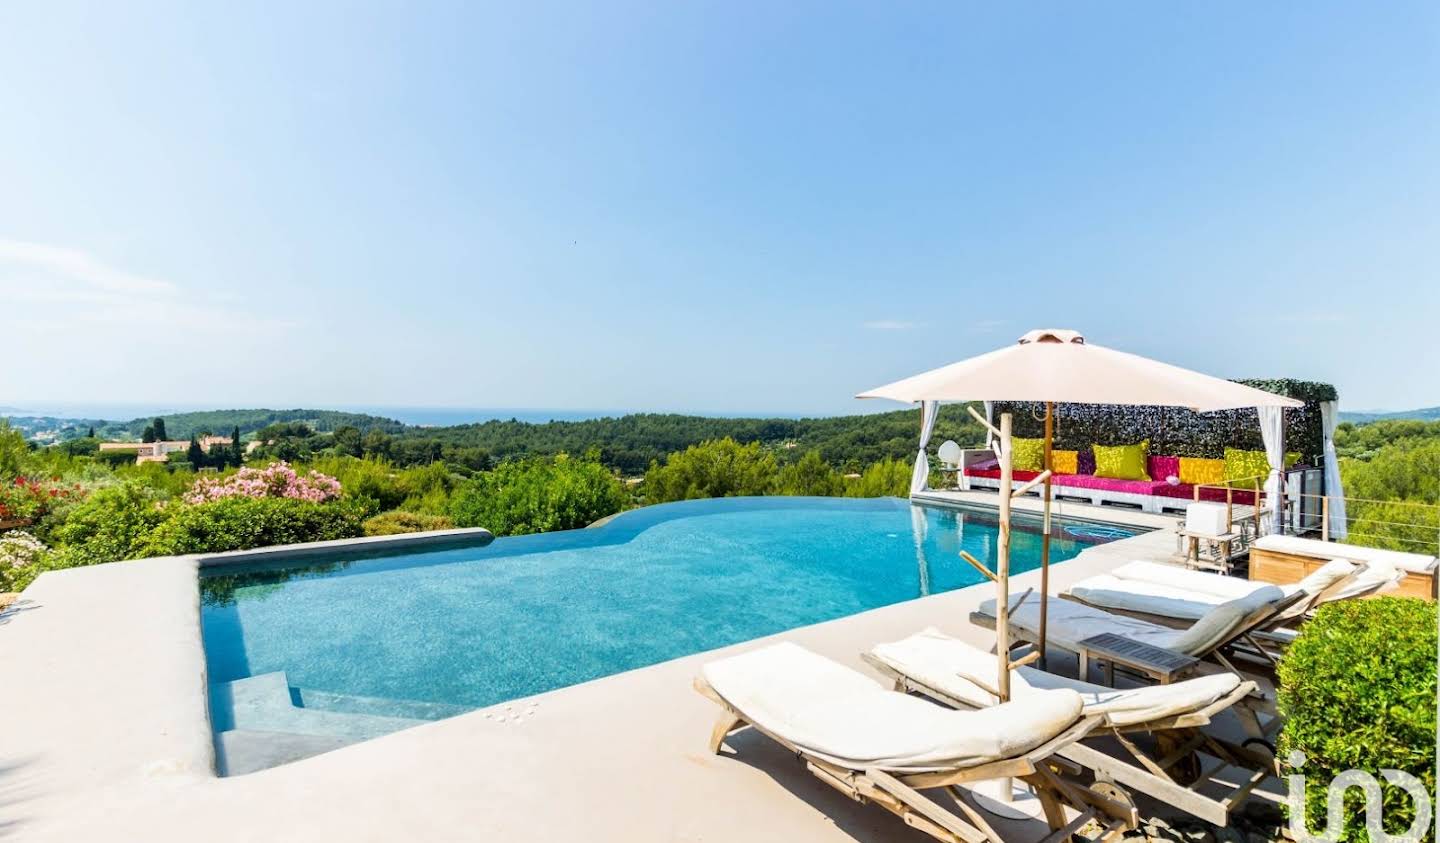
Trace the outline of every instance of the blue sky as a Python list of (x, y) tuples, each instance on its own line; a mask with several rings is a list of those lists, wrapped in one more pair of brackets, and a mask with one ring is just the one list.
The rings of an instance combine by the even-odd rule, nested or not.
[(1350, 410), (1440, 404), (1440, 249), (1440, 50), (1440, 8), (1432, 4), (1215, 4), (459, 3), (52, 4), (6, 4), (0, 56), (0, 324), (10, 365), (0, 367), (0, 405), (43, 400), (245, 405), (506, 406), (830, 413), (868, 409), (854, 392), (1009, 342), (1031, 326), (1078, 327), (1092, 340), (1227, 377), (1291, 376), (1334, 381)]

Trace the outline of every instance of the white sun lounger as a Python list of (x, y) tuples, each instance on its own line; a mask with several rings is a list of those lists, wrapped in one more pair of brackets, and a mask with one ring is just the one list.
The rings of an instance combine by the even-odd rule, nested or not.
[[(1077, 693), (1062, 689), (1031, 694), (1026, 699), (981, 711), (952, 711), (886, 688), (871, 678), (789, 643), (781, 643), (707, 664), (695, 684), (698, 691), (724, 709), (711, 734), (710, 750), (718, 753), (728, 735), (748, 725), (800, 756), (811, 773), (856, 801), (875, 803), (903, 818), (905, 822), (947, 843), (1002, 843), (964, 784), (1013, 776), (1033, 787), (1057, 841), (1074, 835), (1093, 819), (1104, 829), (1096, 840), (1116, 839), (1139, 821), (1132, 806), (1062, 778), (1055, 765), (1070, 766), (1054, 757), (1058, 748), (1073, 744), (1101, 723), (1101, 716), (1082, 717), (1082, 701)], [(1080, 813), (1067, 820), (1065, 807)], [(935, 799), (920, 792), (939, 789)], [(959, 813), (935, 800), (949, 801)]]
[[(1060, 756), (1090, 770), (1097, 782), (1113, 782), (1156, 799), (1216, 825), (1226, 826), (1231, 810), (1242, 803), (1259, 784), (1274, 773), (1274, 754), (1253, 711), (1236, 705), (1255, 690), (1255, 683), (1226, 672), (1169, 684), (1118, 690), (1021, 666), (1011, 671), (1010, 688), (1013, 700), (1056, 689), (1070, 689), (1081, 695), (1084, 715), (1104, 716), (1103, 728), (1086, 737), (1111, 736), (1133, 760), (1129, 761), (1078, 742), (1057, 751)], [(931, 628), (897, 642), (879, 644), (862, 657), (895, 683), (895, 690), (917, 693), (956, 708), (983, 709), (996, 705), (997, 656)], [(1231, 709), (1253, 737), (1238, 745), (1201, 731), (1216, 714)], [(1139, 746), (1137, 733), (1154, 733), (1156, 751), (1150, 752)], [(1219, 760), (1208, 770), (1196, 753), (1198, 749)], [(1241, 771), (1244, 775), (1221, 777), (1216, 775), (1229, 767)]]
[[(1108, 611), (1127, 614), (1163, 624), (1187, 626), (1225, 602), (1249, 596), (1271, 584), (1137, 560), (1106, 573), (1086, 578), (1072, 585), (1063, 596)], [(1277, 614), (1276, 620), (1296, 624), (1322, 603), (1365, 596), (1395, 585), (1404, 575), (1392, 565), (1360, 565), (1341, 559), (1333, 559), (1298, 582), (1275, 586), (1288, 596), (1302, 591), (1306, 596)]]
[[(1099, 609), (1070, 600), (1052, 599), (1048, 601), (1047, 645), (1074, 653), (1080, 658), (1080, 677), (1087, 678), (1091, 649), (1085, 640), (1109, 633), (1146, 645), (1199, 659), (1211, 659), (1230, 672), (1240, 673), (1222, 651), (1244, 639), (1265, 658), (1270, 658), (1262, 647), (1253, 641), (1253, 633), (1273, 625), (1277, 615), (1304, 598), (1303, 592), (1287, 595), (1276, 586), (1265, 586), (1245, 596), (1219, 604), (1183, 630)], [(1013, 602), (1009, 615), (1012, 641), (1038, 642), (1040, 596), (1028, 591)], [(971, 622), (993, 630), (996, 622), (995, 599), (989, 599), (970, 615)]]

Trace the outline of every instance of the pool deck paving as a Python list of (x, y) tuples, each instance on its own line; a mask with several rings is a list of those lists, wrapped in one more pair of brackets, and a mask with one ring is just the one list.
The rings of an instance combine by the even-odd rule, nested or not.
[[(412, 728), (274, 768), (226, 779), (215, 776), (194, 559), (177, 556), (44, 574), (0, 620), (0, 664), (5, 664), (5, 690), (0, 695), (0, 837), (28, 840), (266, 841), (319, 840), (680, 841), (929, 841), (880, 808), (855, 803), (813, 778), (793, 756), (749, 730), (730, 736), (725, 755), (710, 755), (705, 746), (718, 709), (690, 687), (703, 662), (786, 639), (868, 673), (858, 655), (870, 646), (932, 625), (984, 647), (993, 645), (993, 634), (965, 621), (969, 612), (995, 591), (987, 584), (926, 597), (605, 678)], [(1085, 552), (1051, 570), (1052, 590), (1140, 555), (1150, 555), (1160, 538), (1172, 550), (1175, 539), (1152, 533)], [(999, 822), (1008, 839), (1040, 839), (1043, 825)], [(1015, 592), (1038, 584), (1038, 571), (1012, 577)]]

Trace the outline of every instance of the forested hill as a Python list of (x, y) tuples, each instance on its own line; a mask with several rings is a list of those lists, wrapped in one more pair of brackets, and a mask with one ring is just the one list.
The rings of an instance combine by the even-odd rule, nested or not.
[[(245, 439), (287, 440), (273, 455), (293, 460), (328, 448), (384, 456), (402, 465), (454, 458), (467, 464), (482, 465), (515, 457), (599, 452), (602, 462), (626, 474), (641, 474), (656, 460), (700, 442), (728, 437), (742, 443), (759, 442), (776, 452), (783, 462), (816, 449), (829, 464), (846, 471), (858, 470), (883, 458), (912, 459), (919, 429), (919, 410), (907, 409), (875, 414), (816, 418), (724, 418), (669, 414), (637, 414), (578, 421), (526, 422), (508, 419), (445, 427), (409, 426), (393, 419), (355, 413), (313, 409), (236, 409), (162, 415), (167, 439), (186, 439), (203, 433), (229, 435), (237, 426)], [(141, 418), (124, 422), (35, 419), (13, 419), (28, 436), (43, 430), (55, 430), (54, 442), (83, 438), (92, 426), (98, 438), (138, 440), (155, 419)], [(933, 441), (952, 439), (964, 445), (976, 445), (984, 439), (981, 428), (960, 405), (947, 405), (941, 409)]]
[[(828, 462), (842, 468), (857, 469), (885, 457), (912, 458), (919, 430), (919, 410), (901, 410), (879, 414), (803, 419), (720, 418), (665, 414), (637, 414), (581, 421), (555, 421), (539, 424), (516, 421), (496, 421), (440, 428), (406, 428), (400, 440), (435, 440), (447, 448), (480, 448), (497, 460), (521, 455), (578, 454), (598, 448), (603, 462), (626, 473), (642, 473), (652, 461), (702, 441), (729, 437), (741, 442), (758, 442), (800, 454), (814, 448)], [(952, 439), (965, 445), (983, 441), (982, 430), (959, 404), (942, 407), (934, 437), (936, 442)]]
[[(237, 425), (244, 436), (273, 424), (282, 423), (302, 423), (318, 432), (329, 432), (345, 426), (355, 427), (362, 430), (379, 429), (392, 434), (402, 432), (407, 426), (393, 419), (357, 413), (328, 410), (307, 409), (274, 410), (266, 409), (232, 409), (171, 414), (163, 416), (168, 437), (174, 439), (187, 439), (193, 435), (207, 432), (219, 435), (229, 435)], [(118, 425), (129, 437), (139, 437), (153, 419), (149, 418), (138, 418)], [(106, 425), (106, 432), (112, 431), (111, 426)]]

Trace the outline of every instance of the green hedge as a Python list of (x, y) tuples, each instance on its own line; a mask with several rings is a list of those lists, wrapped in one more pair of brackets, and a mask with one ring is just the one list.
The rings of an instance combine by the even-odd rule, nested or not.
[(230, 497), (198, 505), (180, 506), (149, 536), (145, 556), (219, 552), (268, 546), (349, 538), (362, 535), (362, 509), (344, 500), (327, 503), (314, 503), (286, 498), (262, 498)]
[(365, 535), (370, 536), (392, 535), (427, 531), (452, 529), (454, 525), (451, 519), (445, 516), (403, 511), (391, 511), (365, 519), (363, 526)]
[[(1150, 454), (1222, 459), (1226, 447), (1263, 451), (1257, 412), (1252, 408), (1199, 414), (1184, 408), (1144, 406), (1057, 404), (1055, 438), (1057, 448), (1083, 451), (1095, 444), (1109, 445), (1128, 444), (1147, 439), (1151, 440)], [(1283, 379), (1259, 380), (1239, 380), (1242, 384), (1307, 402), (1303, 407), (1284, 410), (1286, 450), (1300, 452), (1303, 461), (1315, 467), (1321, 464), (1323, 444), (1319, 402), (1337, 398), (1333, 385)], [(1031, 402), (997, 402), (994, 408), (995, 418), (1007, 411), (1013, 414), (1015, 436), (1032, 437), (1043, 436), (1044, 405)]]
[[(1437, 605), (1413, 598), (1385, 598), (1346, 601), (1324, 605), (1291, 645), (1278, 667), (1280, 711), (1286, 719), (1279, 746), (1282, 762), (1297, 750), (1307, 757), (1302, 769), (1289, 771), (1307, 776), (1307, 816), (1312, 828), (1326, 823), (1326, 787), (1337, 774), (1349, 769), (1365, 771), (1382, 781), (1385, 829), (1391, 833), (1404, 833), (1414, 816), (1414, 805), (1403, 790), (1381, 779), (1381, 769), (1403, 770), (1424, 781), (1433, 801), (1436, 787)], [(1363, 793), (1352, 787), (1346, 794), (1345, 841), (1365, 841)]]

